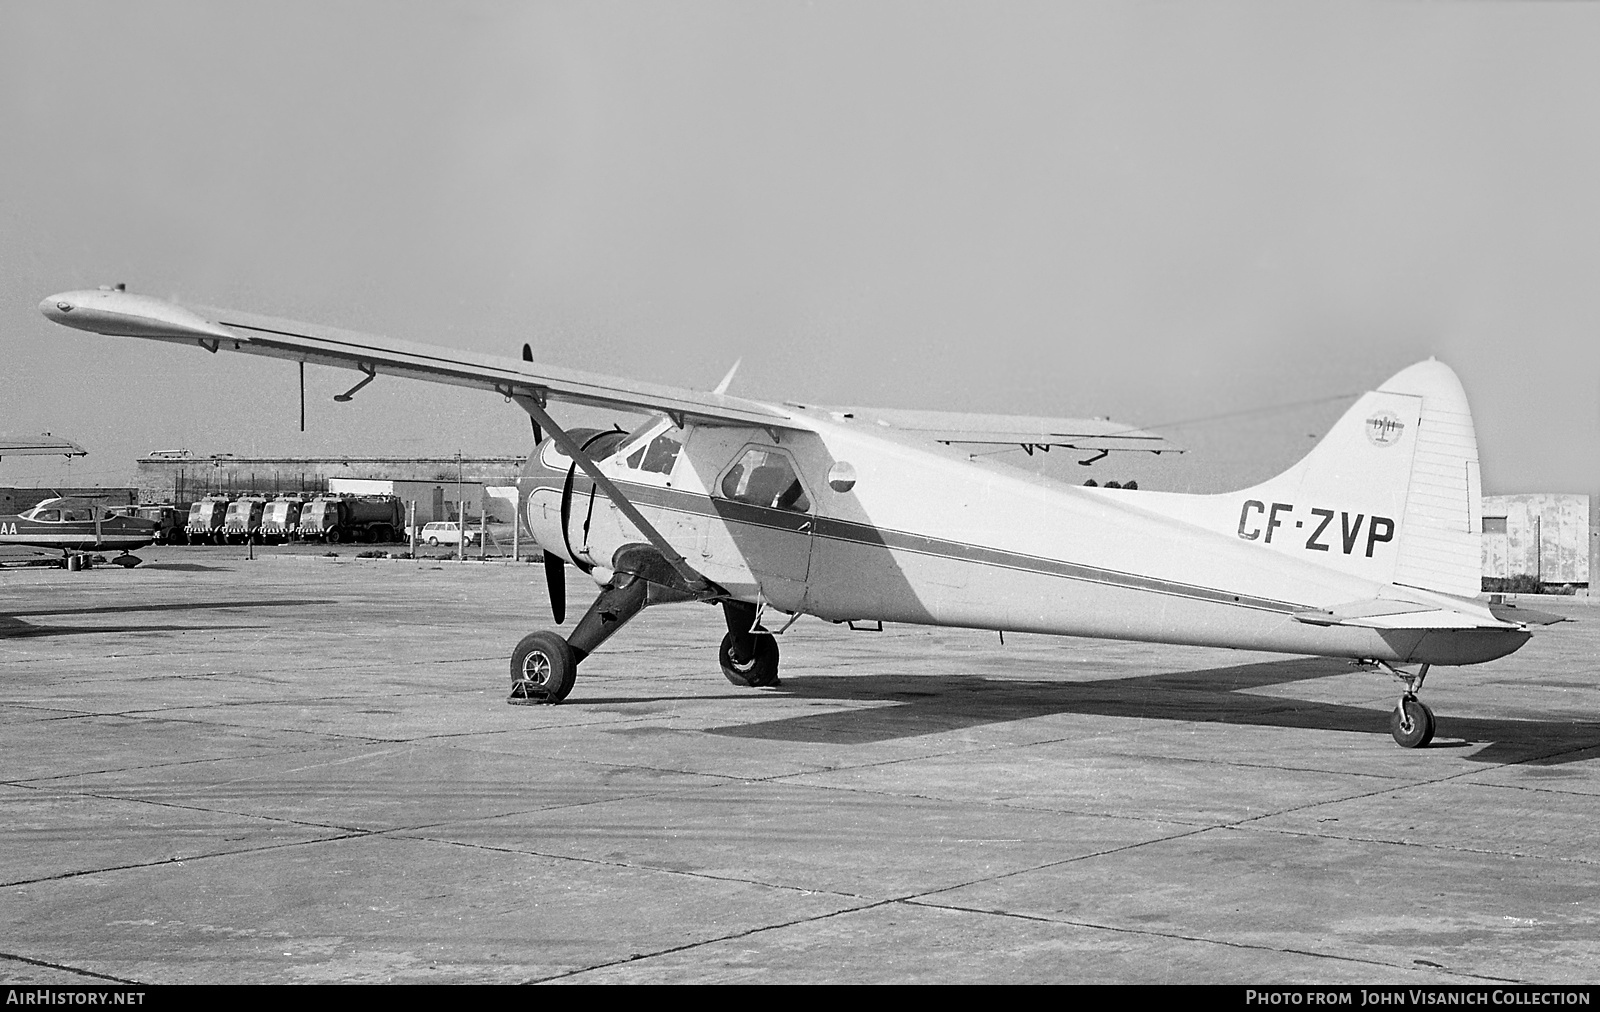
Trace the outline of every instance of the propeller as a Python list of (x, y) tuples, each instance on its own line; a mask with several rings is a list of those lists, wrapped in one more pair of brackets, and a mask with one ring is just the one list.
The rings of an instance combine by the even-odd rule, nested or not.
[(547, 551), (543, 555), (545, 572), (554, 621), (558, 625), (564, 624), (565, 615), (565, 592), (564, 559)]

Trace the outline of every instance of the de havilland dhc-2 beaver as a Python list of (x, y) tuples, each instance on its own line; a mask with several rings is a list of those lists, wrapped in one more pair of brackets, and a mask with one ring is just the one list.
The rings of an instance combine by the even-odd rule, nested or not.
[[(563, 565), (576, 565), (602, 589), (570, 635), (534, 631), (511, 654), (513, 700), (556, 703), (568, 695), (582, 661), (647, 605), (693, 601), (720, 604), (728, 629), (718, 656), (727, 679), (745, 687), (775, 684), (780, 666), (776, 636), (803, 614), (834, 622), (896, 622), (1237, 648), (1346, 658), (1395, 676), (1403, 686), (1389, 724), (1397, 743), (1424, 746), (1434, 735), (1435, 717), (1416, 696), (1431, 665), (1470, 665), (1505, 656), (1529, 640), (1529, 626), (1558, 618), (1481, 601), (1479, 453), (1466, 398), (1453, 370), (1433, 359), (1413, 365), (1358, 399), (1305, 458), (1275, 478), (1239, 492), (1201, 495), (1076, 486), (973, 458), (963, 447), (1013, 445), (1098, 451), (1164, 448), (1159, 436), (1098, 421), (758, 403), (726, 394), (727, 379), (710, 394), (565, 369), (529, 361), (485, 356), (227, 310), (190, 307), (113, 288), (52, 294), (39, 306), (47, 318), (70, 328), (359, 370), (362, 386), (381, 375), (478, 388), (517, 402), (533, 420), (535, 447), (517, 483), (519, 516), (543, 549), (556, 624), (564, 622)], [(563, 428), (549, 412), (559, 402), (650, 414), (630, 433)]]

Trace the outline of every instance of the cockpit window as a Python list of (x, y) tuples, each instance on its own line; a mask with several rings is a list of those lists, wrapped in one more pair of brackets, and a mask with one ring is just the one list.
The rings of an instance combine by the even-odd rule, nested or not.
[(35, 510), (30, 518), (36, 521), (51, 522), (61, 522), (61, 511), (58, 509), (47, 509), (45, 510)]
[(84, 522), (93, 520), (92, 510), (79, 508), (63, 510), (63, 519), (68, 522)]
[(810, 510), (809, 499), (787, 455), (777, 451), (750, 447), (722, 480), (720, 491), (728, 499), (753, 505), (804, 513)]
[(670, 474), (683, 444), (671, 432), (663, 432), (647, 443), (634, 450), (625, 460), (630, 468), (662, 474)]

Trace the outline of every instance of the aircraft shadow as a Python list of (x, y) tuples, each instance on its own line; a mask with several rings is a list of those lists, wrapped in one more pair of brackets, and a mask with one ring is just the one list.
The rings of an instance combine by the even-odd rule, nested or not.
[(146, 563), (138, 568), (148, 570), (195, 572), (216, 572), (227, 571), (228, 567), (209, 566), (193, 563)]
[(142, 603), (93, 606), (73, 608), (43, 607), (32, 609), (6, 609), (0, 619), (7, 617), (103, 614), (134, 612), (154, 612), (173, 611), (182, 612), (215, 609), (242, 609), (331, 605), (338, 602), (326, 599), (251, 599), (239, 601), (212, 601), (188, 603), (166, 603), (162, 604)]
[[(858, 676), (808, 675), (784, 678), (782, 692), (801, 699), (893, 702), (900, 705), (794, 717), (706, 730), (722, 736), (819, 743), (860, 744), (925, 735), (1061, 713), (1269, 727), (1331, 730), (1389, 736), (1389, 712), (1337, 704), (1256, 695), (1243, 690), (1350, 673), (1348, 662), (1318, 657), (1084, 682), (989, 679), (978, 676), (943, 678), (932, 691), (924, 677), (891, 674)], [(1475, 762), (1556, 765), (1599, 757), (1573, 754), (1600, 744), (1600, 723), (1480, 718), (1447, 714), (1440, 718), (1442, 740), (1429, 747), (1442, 748), (1487, 745), (1470, 756)]]
[[(0, 616), (0, 639), (116, 633), (163, 632), (180, 632), (195, 631), (199, 627), (191, 625), (158, 625), (76, 626), (38, 626), (13, 617)], [(206, 631), (243, 630), (267, 628), (260, 625), (208, 625), (203, 627)]]

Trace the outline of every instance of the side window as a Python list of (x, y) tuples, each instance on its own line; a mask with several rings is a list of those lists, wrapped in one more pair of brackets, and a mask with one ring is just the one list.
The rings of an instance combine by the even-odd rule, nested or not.
[(34, 521), (53, 522), (61, 522), (61, 514), (59, 510), (55, 509), (36, 512), (33, 517)]
[(780, 452), (758, 448), (748, 448), (723, 480), (720, 491), (725, 498), (742, 503), (803, 513), (810, 510), (810, 502), (788, 457)]

